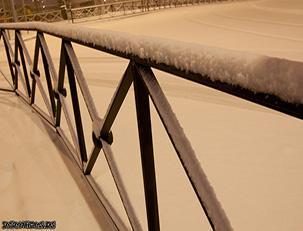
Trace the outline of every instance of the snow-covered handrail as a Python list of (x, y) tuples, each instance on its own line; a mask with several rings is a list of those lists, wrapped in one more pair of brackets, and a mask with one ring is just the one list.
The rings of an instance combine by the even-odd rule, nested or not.
[[(195, 154), (153, 73), (151, 66), (183, 78), (191, 80), (290, 114), (303, 119), (302, 106), (303, 101), (302, 84), (303, 63), (251, 54), (157, 38), (93, 29), (72, 25), (40, 23), (22, 23), (0, 24), (0, 35), (3, 39), (12, 80), (11, 84), (12, 90), (29, 104), (37, 113), (57, 131), (59, 137), (72, 154), (81, 171), (87, 185), (92, 188), (93, 193), (97, 191), (90, 174), (102, 149), (105, 155), (130, 223), (133, 230), (143, 230), (131, 204), (115, 162), (110, 146), (113, 141), (111, 130), (112, 125), (132, 83), (134, 85), (144, 184), (147, 218), (149, 230), (160, 230), (156, 182), (152, 142), (149, 97), (152, 100), (171, 141), (213, 230), (232, 230), (230, 223), (215, 194)], [(103, 119), (100, 118), (92, 97), (72, 46), (72, 42), (125, 58), (130, 61)], [(91, 119), (94, 147), (89, 156), (87, 154), (77, 89), (78, 84)], [(48, 34), (62, 39), (59, 70), (56, 72), (44, 35)], [(32, 61), (20, 32), (22, 30), (28, 30), (37, 31), (35, 51)], [(119, 230), (124, 230), (124, 226), (110, 206), (106, 206), (106, 201), (98, 193), (97, 197), (105, 209), (114, 226)], [(39, 89), (47, 108), (47, 113), (35, 104), (35, 91)], [(40, 52), (42, 57), (44, 71), (48, 89), (44, 89), (41, 83), (41, 76), (38, 66)], [(7, 37), (6, 30), (15, 30), (15, 51), (11, 46)], [(65, 132), (61, 126), (61, 114), (65, 115), (69, 131), (72, 139), (68, 139)], [(71, 97), (75, 126), (73, 125), (70, 113), (66, 106), (66, 97)], [(65, 69), (67, 70), (70, 91), (68, 93), (64, 85)], [(26, 92), (22, 92), (18, 86), (20, 81)]]
[(65, 37), (73, 41), (101, 49), (122, 56), (134, 56), (144, 60), (149, 60), (157, 64), (164, 64), (180, 70), (206, 76), (212, 81), (219, 81), (233, 86), (237, 86), (255, 93), (261, 93), (273, 95), (288, 103), (299, 104), (303, 104), (303, 63), (284, 59), (271, 57), (243, 52), (211, 47), (159, 38), (135, 35), (124, 33), (105, 30), (93, 29), (74, 25), (70, 25), (39, 23), (13, 23), (11, 24), (0, 24), (0, 28), (13, 29), (19, 29), (38, 30), (59, 37)]

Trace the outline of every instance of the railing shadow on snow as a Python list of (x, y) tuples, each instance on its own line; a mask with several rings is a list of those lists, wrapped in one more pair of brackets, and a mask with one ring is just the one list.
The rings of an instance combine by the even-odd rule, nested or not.
[[(34, 24), (0, 24), (1, 31), (0, 35), (3, 40), (11, 77), (7, 79), (12, 89), (0, 89), (1, 90), (14, 92), (39, 114), (43, 120), (56, 130), (57, 134), (74, 158), (81, 176), (85, 179), (88, 189), (98, 197), (96, 203), (101, 204), (107, 214), (111, 224), (117, 230), (124, 230), (125, 227), (115, 213), (104, 196), (98, 192), (98, 188), (90, 174), (102, 149), (131, 226), (133, 230), (143, 230), (137, 217), (116, 164), (114, 155), (111, 148), (113, 137), (111, 129), (121, 106), (131, 85), (134, 84), (135, 99), (141, 156), (145, 197), (146, 213), (148, 224), (148, 230), (160, 230), (156, 176), (155, 172), (150, 112), (150, 100), (152, 101), (191, 184), (199, 202), (213, 230), (232, 230), (231, 225), (214, 192), (200, 164), (192, 147), (176, 117), (151, 68), (155, 68), (174, 75), (239, 97), (291, 115), (303, 119), (303, 108), (302, 104), (288, 103), (274, 95), (262, 93), (256, 93), (238, 86), (211, 79), (206, 75), (196, 73), (190, 70), (183, 70), (174, 66), (132, 53), (117, 49), (89, 40), (89, 36), (75, 27), (76, 34), (65, 33), (66, 29), (60, 31), (60, 27), (51, 27), (50, 24), (38, 23)], [(78, 44), (127, 59), (129, 63), (113, 96), (104, 118), (100, 117), (77, 58), (73, 48), (73, 43)], [(90, 116), (92, 127), (92, 138), (94, 146), (89, 155), (85, 142), (82, 117), (82, 113), (79, 102), (79, 93), (83, 98)], [(55, 69), (44, 34), (61, 39), (61, 45), (59, 71)], [(27, 49), (21, 34), (23, 30), (36, 31), (35, 51), (32, 58)], [(48, 110), (45, 111), (35, 103), (35, 97), (38, 89)], [(61, 127), (62, 115), (66, 119), (69, 131), (71, 135), (71, 140), (67, 138), (67, 134)], [(7, 35), (7, 30), (13, 30), (15, 34), (15, 45), (13, 50)], [(38, 66), (38, 61), (41, 54), (45, 76), (41, 76)], [(67, 97), (71, 97), (72, 107), (72, 114), (67, 108)], [(45, 78), (47, 85), (46, 90), (42, 85), (41, 78)], [(69, 92), (65, 87), (65, 78), (68, 78)], [(82, 38), (79, 34), (83, 33)]]

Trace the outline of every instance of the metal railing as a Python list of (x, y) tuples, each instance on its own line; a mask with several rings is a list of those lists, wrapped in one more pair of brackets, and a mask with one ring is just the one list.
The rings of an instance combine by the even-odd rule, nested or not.
[[(85, 180), (85, 184), (96, 196), (96, 204), (106, 211), (107, 216), (115, 230), (125, 230), (124, 226), (103, 195), (99, 193), (90, 174), (95, 165), (101, 149), (104, 154), (131, 226), (133, 230), (143, 230), (133, 208), (115, 161), (115, 157), (111, 149), (113, 138), (111, 128), (129, 89), (134, 84), (135, 99), (141, 156), (148, 230), (160, 230), (160, 223), (158, 207), (156, 176), (155, 172), (149, 100), (153, 103), (190, 182), (200, 204), (213, 230), (233, 230), (211, 187), (191, 145), (177, 119), (151, 68), (155, 68), (185, 79), (211, 87), (295, 116), (302, 119), (303, 115), (302, 105), (295, 105), (287, 103), (272, 95), (254, 93), (248, 90), (217, 81), (213, 81), (206, 76), (189, 71), (185, 71), (163, 63), (159, 63), (147, 58), (141, 58), (137, 55), (118, 51), (96, 43), (86, 41), (51, 30), (45, 30), (33, 27), (29, 27), (25, 24), (17, 26), (0, 25), (0, 35), (4, 43), (5, 50), (11, 76), (11, 80), (7, 79), (12, 88), (2, 90), (14, 92), (37, 112), (45, 122), (55, 129), (60, 139), (66, 146), (73, 157), (81, 175)], [(113, 96), (104, 118), (100, 117), (77, 58), (73, 48), (73, 43), (78, 44), (130, 60), (128, 65)], [(91, 120), (92, 130), (93, 149), (89, 152), (86, 147), (81, 110), (79, 102), (79, 94), (82, 95)], [(60, 65), (57, 71), (52, 60), (44, 34), (61, 39)], [(21, 34), (21, 30), (31, 30), (37, 32), (33, 59), (28, 51)], [(43, 111), (35, 102), (36, 91), (39, 90), (43, 98), (47, 111)], [(7, 30), (15, 30), (15, 45), (13, 49), (8, 39)], [(66, 131), (61, 126), (62, 115), (66, 119), (69, 131), (71, 135), (71, 141), (67, 137)], [(38, 68), (38, 61), (41, 54), (45, 76), (42, 76)], [(67, 100), (69, 96), (72, 103), (72, 114), (67, 107)], [(42, 77), (46, 80), (47, 88), (43, 88), (41, 81)], [(67, 78), (69, 90), (65, 88)], [(20, 90), (20, 83), (25, 91)], [(64, 75), (67, 69), (67, 76)]]
[[(49, 22), (54, 22), (61, 21), (63, 20), (62, 13), (60, 10), (57, 10), (53, 11), (49, 11), (38, 13), (29, 14), (25, 15), (18, 15), (17, 17), (17, 21), (20, 22), (34, 21)], [(9, 22), (14, 22), (14, 21), (13, 17), (7, 17), (5, 18), (0, 18), (0, 23)]]
[(83, 18), (101, 16), (99, 17), (109, 16), (109, 17), (122, 15), (131, 14), (143, 10), (142, 5), (142, 1), (140, 0), (133, 0), (131, 1), (124, 1), (108, 3), (97, 5), (85, 7), (75, 8), (71, 9), (71, 14), (72, 20), (79, 19)]
[[(90, 17), (94, 19), (99, 18), (103, 18), (114, 17), (132, 14), (154, 10), (156, 10), (174, 7), (186, 6), (204, 3), (211, 3), (215, 2), (228, 1), (226, 0), (128, 0), (124, 1), (112, 2), (83, 7), (71, 8), (63, 8), (60, 10), (55, 10), (36, 13), (28, 14), (26, 15), (18, 14), (16, 18), (17, 22), (37, 21), (46, 22), (54, 22), (61, 21), (67, 19), (72, 21)], [(14, 22), (13, 17), (0, 17), (0, 23), (10, 22)]]
[(131, 0), (125, 1), (113, 2), (96, 5), (84, 7), (74, 8), (71, 9), (71, 19), (74, 20), (91, 17), (98, 17), (103, 18), (109, 17), (120, 16), (148, 11), (174, 7), (193, 5), (198, 4), (226, 1), (228, 0)]

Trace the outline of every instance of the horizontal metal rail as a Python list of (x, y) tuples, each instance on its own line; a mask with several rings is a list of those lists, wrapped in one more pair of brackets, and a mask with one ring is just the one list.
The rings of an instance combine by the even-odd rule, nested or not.
[[(146, 58), (141, 58), (137, 55), (124, 52), (72, 36), (64, 35), (55, 30), (38, 28), (24, 24), (18, 25), (0, 25), (0, 35), (4, 44), (11, 77), (8, 81), (13, 88), (8, 91), (14, 91), (39, 114), (43, 120), (56, 130), (58, 135), (73, 157), (82, 177), (86, 179), (87, 185), (99, 200), (95, 202), (101, 204), (114, 228), (125, 231), (126, 227), (103, 195), (99, 193), (91, 174), (101, 150), (103, 151), (130, 224), (133, 230), (139, 230), (143, 229), (131, 202), (117, 166), (111, 147), (113, 140), (111, 128), (130, 88), (134, 83), (135, 99), (141, 156), (141, 162), (145, 195), (146, 214), (149, 231), (160, 230), (160, 216), (158, 206), (156, 173), (154, 163), (154, 155), (152, 137), (152, 125), (150, 117), (149, 99), (153, 103), (190, 182), (200, 204), (213, 230), (232, 230), (231, 225), (214, 192), (200, 164), (192, 147), (176, 117), (151, 68), (155, 68), (185, 79), (205, 85), (274, 109), (302, 119), (303, 115), (303, 106), (285, 102), (276, 96), (261, 93), (257, 94), (243, 88), (218, 81), (213, 81), (207, 76), (188, 71), (181, 70), (175, 67)], [(100, 116), (73, 48), (73, 43), (75, 43), (128, 59), (129, 64), (123, 75), (110, 104), (104, 118)], [(80, 93), (83, 98), (90, 117), (92, 128), (92, 140), (94, 145), (92, 150), (88, 150), (85, 142), (82, 116), (84, 109), (80, 107), (79, 98)], [(60, 63), (57, 71), (51, 57), (44, 34), (54, 36), (61, 39)], [(30, 56), (21, 34), (21, 30), (32, 30), (37, 32), (34, 55)], [(45, 111), (35, 103), (36, 91), (40, 91), (47, 110)], [(15, 30), (15, 45), (13, 49), (7, 37), (7, 30)], [(62, 128), (62, 115), (66, 119), (68, 127), (67, 131)], [(67, 106), (67, 98), (70, 98), (72, 103), (72, 111)], [(47, 88), (45, 90), (40, 79), (46, 79)], [(40, 55), (42, 59), (42, 65), (38, 65)], [(71, 133), (71, 139), (67, 137), (67, 132)], [(45, 75), (41, 75), (41, 68), (43, 68)], [(67, 81), (69, 89), (65, 87)]]

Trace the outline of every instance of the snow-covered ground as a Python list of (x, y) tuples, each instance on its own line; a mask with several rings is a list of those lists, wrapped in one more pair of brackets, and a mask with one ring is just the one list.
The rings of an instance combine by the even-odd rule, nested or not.
[[(303, 134), (303, 125), (301, 121), (228, 95), (155, 71), (162, 86), (173, 108), (196, 152), (203, 168), (215, 190), (235, 230), (303, 230), (301, 219), (303, 212), (303, 184), (300, 179), (303, 173), (303, 146), (300, 140)], [(254, 1), (231, 2), (165, 10), (128, 18), (86, 23), (88, 27), (107, 29), (183, 41), (282, 58), (303, 62), (303, 2), (299, 0), (262, 0)], [(154, 109), (152, 115), (161, 223), (162, 230), (209, 230), (210, 228), (184, 174), (163, 127)], [(143, 226), (146, 227), (144, 209), (141, 172), (133, 93), (131, 90), (113, 128), (114, 138), (113, 149), (132, 201)], [(127, 65), (128, 61), (75, 45), (77, 54), (96, 104), (101, 115), (105, 113), (107, 106), (121, 76)], [(110, 200), (125, 219), (104, 159), (101, 154), (93, 175)], [(60, 45), (59, 40), (47, 37), (52, 55), (58, 68)], [(29, 152), (44, 149), (38, 145), (41, 137), (33, 133), (36, 141), (32, 144), (15, 137), (17, 143), (27, 145)], [(37, 208), (27, 203), (24, 207), (16, 205), (20, 211), (16, 217), (37, 218), (29, 217)], [(1, 119), (22, 130), (21, 124), (14, 123), (21, 114), (9, 113), (15, 120), (9, 120), (5, 112)], [(87, 139), (91, 137), (91, 126), (86, 112), (85, 130)], [(11, 182), (6, 188), (13, 192), (19, 182)], [(11, 165), (4, 165), (2, 175), (7, 173)], [(27, 41), (32, 55), (34, 41)], [(1, 163), (5, 162), (4, 154), (8, 151), (1, 151)], [(52, 142), (50, 138), (45, 135), (44, 143)], [(24, 193), (17, 197), (30, 200)], [(1, 107), (3, 111), (12, 109), (6, 105)], [(9, 197), (1, 191), (1, 196), (4, 200)], [(1, 62), (1, 69), (7, 74), (7, 70)], [(32, 204), (40, 204), (38, 200), (32, 199)], [(5, 211), (0, 209), (0, 220)], [(28, 171), (19, 165), (19, 171)], [(67, 230), (60, 225), (57, 230)], [(1, 48), (1, 58), (5, 54)], [(66, 218), (71, 219), (67, 211)], [(74, 191), (75, 198), (79, 195)], [(45, 162), (47, 157), (41, 157)], [(49, 173), (50, 178), (55, 175)]]

